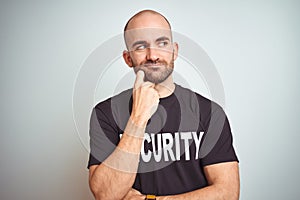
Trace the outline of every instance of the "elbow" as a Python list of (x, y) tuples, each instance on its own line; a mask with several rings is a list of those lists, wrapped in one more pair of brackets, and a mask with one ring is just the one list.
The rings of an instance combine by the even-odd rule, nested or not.
[(120, 196), (116, 194), (104, 192), (102, 191), (92, 191), (92, 192), (94, 196), (95, 200), (119, 200), (123, 198), (123, 196)]
[(228, 189), (223, 189), (221, 193), (221, 197), (220, 200), (239, 200), (239, 189), (237, 188), (226, 188)]
[(99, 189), (99, 185), (92, 180), (89, 181), (90, 190), (92, 193), (95, 199), (95, 200), (99, 200), (108, 199), (106, 198), (107, 196), (103, 191), (100, 187)]
[(109, 179), (105, 176), (102, 176), (106, 174), (107, 173), (95, 173), (96, 168), (93, 168), (90, 172), (89, 178), (89, 182), (88, 180), (90, 190), (92, 193), (95, 199), (96, 200), (119, 200), (123, 198), (127, 193), (129, 189), (126, 191), (127, 188), (123, 189), (116, 188), (115, 184)]
[(97, 187), (95, 186), (97, 185), (90, 180), (89, 184), (90, 188), (90, 190), (92, 193), (95, 199), (96, 200), (100, 200), (104, 198), (102, 197), (100, 189)]
[(215, 199), (220, 200), (239, 200), (239, 187), (234, 186), (236, 185), (222, 184), (215, 184), (211, 186), (215, 188), (214, 190), (216, 191), (215, 196), (216, 194)]
[(109, 195), (101, 193), (96, 193), (98, 194), (94, 194), (95, 200), (119, 200), (123, 198), (121, 197), (116, 197), (115, 195), (111, 196), (113, 195)]
[(223, 195), (223, 196), (222, 200), (239, 200), (239, 192), (228, 192), (227, 194)]
[(112, 192), (111, 190), (105, 190), (96, 186), (95, 184), (90, 183), (90, 189), (95, 199), (96, 200), (119, 200), (123, 198), (125, 196), (116, 192)]

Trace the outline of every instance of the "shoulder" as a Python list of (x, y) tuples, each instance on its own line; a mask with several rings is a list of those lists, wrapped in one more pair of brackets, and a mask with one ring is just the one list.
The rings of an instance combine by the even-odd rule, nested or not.
[(129, 102), (132, 95), (132, 89), (128, 89), (118, 94), (108, 98), (102, 101), (97, 103), (94, 108), (96, 109), (94, 110), (111, 110), (111, 107), (114, 106), (118, 106), (123, 105), (126, 101), (127, 103)]
[(132, 89), (128, 89), (116, 95), (105, 100), (100, 102), (95, 106), (94, 111), (98, 119), (113, 124), (111, 123), (116, 123), (121, 130), (124, 130), (125, 127), (131, 112), (132, 93)]
[(188, 88), (183, 87), (179, 85), (176, 85), (176, 96), (181, 100), (178, 100), (185, 103), (183, 104), (188, 104), (189, 106), (193, 106), (193, 110), (198, 110), (200, 114), (200, 119), (205, 120), (210, 119), (213, 114), (216, 113), (222, 113), (224, 112), (222, 107), (217, 103), (192, 90)]
[(185, 101), (189, 101), (193, 102), (193, 101), (197, 100), (198, 103), (200, 107), (207, 108), (211, 108), (213, 104), (213, 106), (220, 107), (221, 109), (221, 106), (215, 102), (194, 91), (188, 88), (183, 87), (177, 84), (176, 83), (176, 87), (175, 94), (177, 98), (184, 99)]

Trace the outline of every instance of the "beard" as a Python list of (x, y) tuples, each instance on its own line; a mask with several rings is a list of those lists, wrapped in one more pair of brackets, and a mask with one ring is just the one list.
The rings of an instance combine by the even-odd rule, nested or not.
[(158, 84), (163, 82), (172, 74), (174, 67), (174, 60), (172, 56), (172, 59), (170, 63), (169, 63), (165, 61), (157, 61), (147, 60), (146, 62), (142, 63), (139, 65), (134, 65), (134, 70), (136, 74), (139, 70), (145, 71), (144, 72), (145, 76), (144, 81), (148, 81), (154, 83), (154, 84)]

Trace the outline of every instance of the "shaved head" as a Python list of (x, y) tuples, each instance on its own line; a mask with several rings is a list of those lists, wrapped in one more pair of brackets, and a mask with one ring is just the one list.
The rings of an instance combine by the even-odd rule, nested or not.
[(158, 20), (160, 21), (160, 25), (158, 26), (157, 24), (153, 24), (153, 27), (150, 27), (151, 28), (164, 28), (171, 29), (171, 26), (168, 20), (161, 14), (155, 11), (151, 10), (143, 10), (137, 13), (129, 19), (124, 28), (124, 32), (127, 30), (138, 28), (149, 28), (149, 27), (146, 27), (142, 24), (145, 19), (150, 19), (153, 21)]
[[(142, 10), (131, 17), (127, 22), (124, 28), (124, 38), (127, 49), (128, 49), (128, 43), (127, 45), (128, 35), (133, 35), (139, 32), (133, 31), (142, 29), (147, 30), (151, 30), (151, 32), (156, 32), (160, 30), (163, 31), (163, 30), (167, 31), (171, 33), (171, 26), (168, 20), (161, 14), (155, 11), (151, 10)], [(172, 40), (172, 34), (170, 34), (170, 40)]]

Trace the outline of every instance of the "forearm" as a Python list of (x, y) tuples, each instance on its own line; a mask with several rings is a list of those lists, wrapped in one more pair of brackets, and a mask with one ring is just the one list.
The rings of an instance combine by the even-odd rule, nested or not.
[(219, 185), (215, 185), (207, 186), (207, 187), (186, 193), (176, 195), (166, 196), (160, 196), (155, 199), (159, 200), (238, 200), (239, 198), (239, 190), (234, 190), (230, 188), (225, 189), (223, 185)]
[(131, 188), (134, 182), (138, 168), (140, 153), (146, 127), (148, 121), (156, 110), (159, 102), (159, 93), (154, 89), (155, 85), (154, 83), (144, 82), (144, 71), (138, 71), (132, 94), (133, 101), (131, 114), (126, 127), (118, 145), (111, 155), (100, 165), (96, 167), (96, 169), (90, 169), (90, 187), (96, 199), (103, 199), (107, 200), (114, 199), (122, 199), (128, 192)]
[(131, 188), (134, 182), (139, 163), (139, 159), (141, 147), (143, 140), (143, 136), (145, 127), (136, 126), (129, 120), (124, 133), (118, 145), (111, 155), (100, 165), (96, 168), (90, 178), (90, 187), (96, 199), (120, 199), (124, 197)]

